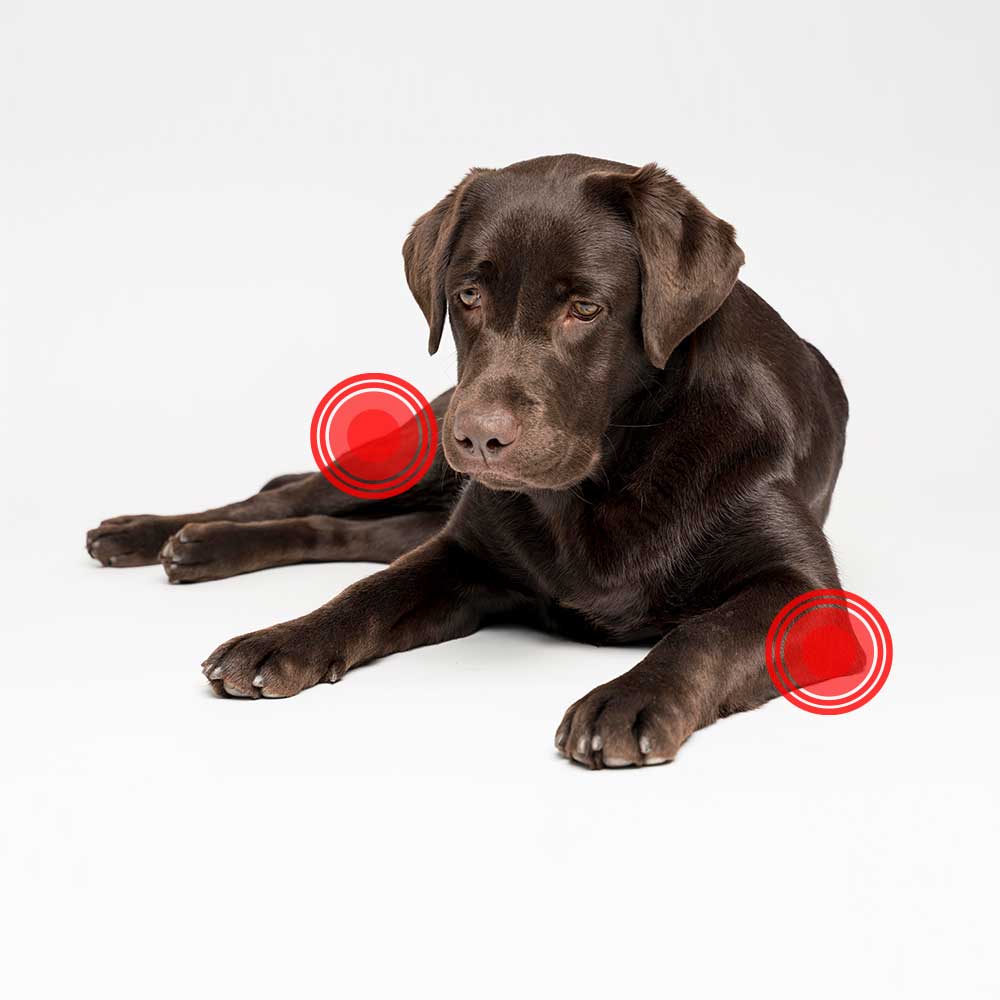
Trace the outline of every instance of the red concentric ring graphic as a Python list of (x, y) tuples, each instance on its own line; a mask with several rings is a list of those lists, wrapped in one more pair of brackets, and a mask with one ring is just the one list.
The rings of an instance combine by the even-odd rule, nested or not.
[(385, 373), (364, 373), (343, 380), (328, 391), (317, 406), (312, 419), (310, 431), (311, 450), (318, 468), (332, 485), (356, 498), (383, 499), (403, 493), (420, 481), (432, 464), (438, 445), (438, 429), (436, 419), (426, 399), (414, 386), (402, 379)]
[(844, 590), (813, 590), (801, 595), (784, 606), (772, 622), (766, 639), (765, 656), (768, 672), (778, 692), (797, 707), (816, 714), (831, 715), (847, 713), (867, 704), (882, 688), (889, 674), (892, 661), (892, 639), (884, 619), (873, 605), (860, 596)]

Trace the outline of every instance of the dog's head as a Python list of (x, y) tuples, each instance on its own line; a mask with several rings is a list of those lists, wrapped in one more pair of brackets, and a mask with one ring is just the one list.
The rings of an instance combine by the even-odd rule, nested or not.
[(673, 178), (653, 164), (640, 168), (573, 155), (528, 160), (501, 170), (475, 170), (415, 224), (403, 248), (407, 281), (430, 326), (430, 353), (437, 351), (446, 316), (450, 316), (458, 356), (458, 383), (442, 427), (442, 443), (449, 464), (491, 487), (502, 489), (563, 489), (585, 479), (600, 463), (603, 439), (614, 409), (642, 384), (643, 369), (662, 368), (679, 342), (715, 312), (730, 293), (743, 260), (731, 226), (714, 216)]

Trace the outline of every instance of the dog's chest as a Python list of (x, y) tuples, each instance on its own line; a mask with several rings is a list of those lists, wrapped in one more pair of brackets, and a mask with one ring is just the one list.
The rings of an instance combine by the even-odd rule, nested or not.
[(568, 615), (579, 620), (581, 631), (592, 633), (595, 637), (615, 641), (636, 641), (658, 634), (649, 600), (646, 594), (639, 588), (618, 588), (613, 592), (591, 591), (587, 592), (579, 591), (554, 598), (554, 614), (564, 618)]
[(654, 632), (657, 598), (666, 569), (656, 557), (653, 545), (626, 512), (594, 506), (549, 514), (529, 508), (520, 511), (518, 530), (503, 532), (520, 569), (542, 597), (561, 613), (578, 616), (587, 627), (614, 639), (641, 638)]

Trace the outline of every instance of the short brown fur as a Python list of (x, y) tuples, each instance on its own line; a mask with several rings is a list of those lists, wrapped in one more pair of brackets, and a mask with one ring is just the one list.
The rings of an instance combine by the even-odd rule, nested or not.
[(776, 611), (802, 591), (840, 586), (823, 527), (842, 458), (848, 409), (840, 381), (827, 362), (736, 276), (744, 260), (732, 229), (653, 163), (643, 168), (568, 154), (472, 172), (415, 225), (403, 248), (407, 281), (428, 323), (432, 353), (450, 316), (458, 357), (458, 385), (433, 403), (443, 442), (430, 473), (413, 490), (387, 501), (361, 502), (332, 488), (320, 473), (279, 477), (246, 501), (197, 514), (114, 518), (88, 533), (88, 551), (106, 566), (140, 565), (160, 560), (174, 582), (207, 580), (291, 562), (354, 559), (392, 563), (304, 617), (230, 640), (211, 654), (202, 667), (217, 693), (247, 698), (288, 696), (386, 654), (463, 636), (493, 622), (515, 621), (596, 643), (646, 643), (652, 646), (636, 667), (571, 704), (555, 734), (559, 753), (590, 768), (671, 761), (690, 734), (720, 717), (758, 706), (775, 695), (762, 659), (765, 633)]

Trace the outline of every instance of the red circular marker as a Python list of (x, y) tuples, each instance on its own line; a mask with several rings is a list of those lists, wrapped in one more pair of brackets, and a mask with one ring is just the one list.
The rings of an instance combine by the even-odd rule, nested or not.
[(882, 689), (892, 664), (892, 642), (889, 630), (882, 616), (872, 604), (856, 594), (841, 590), (814, 590), (801, 595), (783, 607), (772, 623), (766, 639), (765, 656), (768, 671), (776, 688), (784, 698), (803, 710), (822, 715), (844, 714), (866, 704)]
[(311, 449), (318, 468), (332, 485), (357, 498), (382, 499), (403, 493), (419, 482), (431, 466), (437, 449), (438, 431), (436, 419), (425, 397), (409, 383), (395, 376), (382, 373), (365, 373), (343, 380), (326, 393), (314, 412), (310, 432)]

